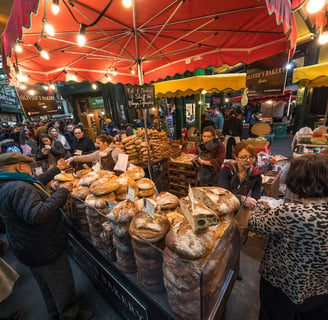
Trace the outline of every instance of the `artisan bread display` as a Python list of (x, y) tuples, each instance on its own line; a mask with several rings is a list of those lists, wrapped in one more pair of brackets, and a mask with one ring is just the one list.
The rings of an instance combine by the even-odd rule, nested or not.
[(159, 214), (155, 214), (155, 218), (153, 220), (146, 212), (139, 212), (132, 220), (129, 228), (129, 232), (132, 238), (132, 242), (137, 266), (137, 279), (148, 291), (155, 292), (160, 292), (164, 291), (162, 268), (163, 259), (161, 250), (163, 250), (165, 245), (164, 240), (170, 226), (168, 219), (164, 216)]
[[(211, 297), (217, 298), (216, 292), (218, 292), (223, 272), (227, 269), (228, 258), (232, 256), (231, 253), (230, 241), (219, 247), (223, 255), (216, 256), (217, 252), (212, 253), (218, 240), (229, 226), (231, 222), (228, 218), (216, 225), (208, 228), (199, 230), (196, 234), (192, 229), (186, 218), (182, 220), (178, 220), (173, 224), (165, 239), (166, 246), (163, 256), (164, 261), (163, 266), (164, 283), (167, 293), (169, 303), (172, 311), (184, 319), (197, 320), (201, 318), (200, 309), (200, 305), (201, 301), (200, 286), (202, 286), (203, 303), (203, 309), (208, 307), (211, 302)], [(232, 228), (231, 235), (236, 229)]]
[(117, 266), (120, 271), (124, 273), (133, 273), (137, 271), (133, 249), (131, 241), (131, 237), (129, 233), (129, 226), (131, 221), (138, 211), (134, 203), (128, 200), (120, 202), (108, 215), (109, 222), (112, 222), (113, 228), (113, 239), (114, 247), (116, 248)]

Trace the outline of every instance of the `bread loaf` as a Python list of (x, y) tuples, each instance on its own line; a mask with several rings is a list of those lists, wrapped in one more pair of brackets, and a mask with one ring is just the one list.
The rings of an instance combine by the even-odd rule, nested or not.
[(220, 216), (232, 213), (238, 210), (240, 206), (240, 202), (239, 201), (234, 194), (227, 190), (223, 188), (219, 187), (196, 187), (192, 188), (194, 197), (204, 202), (207, 207), (216, 212), (217, 215)]
[(74, 177), (71, 173), (60, 173), (56, 175), (55, 175), (54, 179), (55, 181), (66, 182), (73, 182), (75, 178)]
[(208, 226), (216, 225), (218, 222), (217, 214), (212, 210), (205, 206), (205, 204), (201, 200), (195, 199), (194, 210), (192, 210), (192, 206), (190, 201), (188, 197), (180, 199), (180, 205), (182, 212), (189, 222), (191, 226), (193, 231), (197, 231), (203, 229), (210, 227)]
[(157, 203), (159, 204), (162, 210), (170, 210), (174, 209), (179, 205), (179, 201), (178, 197), (168, 192), (161, 192), (156, 198)]
[(106, 201), (114, 202), (116, 198), (114, 193), (109, 193), (101, 196), (97, 196), (90, 194), (86, 197), (85, 202), (86, 205), (93, 208), (100, 209), (107, 208), (107, 204)]
[(110, 212), (108, 216), (109, 220), (115, 223), (127, 223), (131, 221), (133, 217), (138, 213), (137, 209), (134, 203), (129, 200), (126, 200), (121, 202)]
[(78, 185), (80, 186), (74, 187), (71, 193), (72, 197), (83, 200), (88, 196), (89, 192), (89, 188), (86, 186)]
[(97, 196), (103, 195), (114, 191), (120, 187), (120, 185), (116, 176), (110, 176), (108, 177), (104, 177), (99, 179), (95, 181), (91, 184), (89, 189), (91, 193)]

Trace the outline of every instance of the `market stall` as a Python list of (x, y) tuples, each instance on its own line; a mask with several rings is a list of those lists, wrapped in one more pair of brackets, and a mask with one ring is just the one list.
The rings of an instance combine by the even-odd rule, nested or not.
[[(29, 83), (42, 83), (51, 85), (57, 81), (80, 81), (86, 79), (90, 81), (117, 82), (141, 85), (179, 73), (224, 64), (248, 63), (294, 48), (296, 40), (296, 30), (290, 2), (282, 2), (277, 6), (271, 1), (246, 0), (242, 1), (208, 1), (205, 7), (203, 0), (177, 1), (164, 0), (155, 6), (147, 1), (132, 1), (132, 9), (123, 8), (121, 1), (70, 1), (66, 6), (60, 0), (58, 16), (50, 10), (50, 2), (33, 0), (29, 1), (15, 0), (10, 18), (2, 36), (3, 66), (12, 84), (19, 85), (21, 78), (18, 74), (27, 76)], [(128, 319), (180, 319), (213, 319), (217, 313), (222, 315), (226, 298), (237, 274), (240, 240), (232, 219), (221, 220), (210, 212), (211, 221), (218, 221), (217, 226), (226, 226), (219, 231), (214, 228), (204, 255), (195, 255), (179, 258), (173, 245), (165, 244), (174, 254), (161, 254), (167, 267), (164, 284), (166, 289), (162, 296), (145, 289), (137, 270), (142, 269), (137, 263), (133, 266), (134, 249), (126, 248), (125, 243), (121, 243), (121, 256), (117, 257), (117, 263), (105, 259), (100, 234), (104, 231), (110, 232), (110, 228), (103, 231), (104, 211), (111, 215), (105, 200), (112, 202), (117, 200), (119, 194), (124, 198), (124, 193), (112, 193), (121, 187), (116, 183), (112, 182), (106, 186), (116, 186), (109, 198), (105, 197), (99, 202), (91, 196), (88, 203), (73, 203), (69, 208), (85, 211), (81, 232), (72, 227), (70, 234), (70, 251), (80, 266)], [(155, 195), (153, 184), (148, 181), (138, 186), (143, 196), (147, 197)], [(123, 253), (129, 253), (129, 267), (135, 268), (131, 276), (121, 269)], [(129, 234), (126, 224), (116, 230), (116, 237)], [(170, 270), (172, 260), (181, 263), (183, 269)], [(187, 242), (194, 239), (189, 225), (183, 229), (188, 231)], [(54, 26), (55, 34), (46, 29), (46, 21)], [(178, 281), (181, 277), (180, 270), (187, 276), (183, 283)], [(77, 35), (82, 40), (86, 40), (85, 45), (76, 42)], [(172, 286), (170, 275), (174, 277), (176, 283)], [(186, 204), (184, 211), (190, 212), (190, 206)], [(148, 285), (153, 284), (153, 278), (148, 279)], [(114, 215), (110, 222), (118, 222)], [(188, 308), (184, 308), (184, 302), (189, 302)], [(91, 242), (87, 241), (88, 229)], [(152, 232), (146, 232), (144, 239)], [(24, 50), (19, 52), (16, 45)]]
[(84, 170), (73, 173), (62, 173), (57, 175), (49, 186), (50, 190), (56, 190), (64, 181), (69, 181), (76, 185), (65, 208), (66, 218), (70, 232), (70, 253), (97, 286), (119, 309), (127, 319), (210, 319), (223, 314), (225, 303), (239, 270), (239, 253), (241, 244), (239, 226), (244, 233), (245, 226), (235, 216), (239, 208), (239, 201), (232, 193), (219, 187), (195, 188), (188, 192), (190, 197), (179, 198), (169, 192), (155, 193), (155, 185), (150, 179), (144, 178), (144, 172), (142, 168), (131, 165), (125, 172), (117, 177), (113, 172), (101, 170), (95, 171)]

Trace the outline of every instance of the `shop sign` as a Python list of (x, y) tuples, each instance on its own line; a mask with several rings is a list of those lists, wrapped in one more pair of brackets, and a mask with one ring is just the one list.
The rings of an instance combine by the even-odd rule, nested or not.
[(57, 114), (64, 114), (64, 108), (57, 104), (55, 96), (53, 90), (44, 86), (27, 86), (26, 89), (17, 88), (18, 95), (26, 114), (31, 117), (36, 117), (52, 115)]
[(104, 107), (104, 102), (103, 97), (89, 97), (88, 99), (90, 108), (93, 109), (103, 109)]
[(7, 95), (2, 93), (0, 93), (0, 105), (5, 105), (15, 107), (19, 104), (17, 98), (14, 96)]
[(154, 107), (155, 97), (154, 90), (154, 86), (150, 85), (145, 85), (141, 86), (135, 85), (134, 86), (130, 85), (125, 85), (124, 88), (125, 95), (127, 103), (129, 108), (136, 109), (148, 109)]
[(287, 72), (286, 66), (288, 62), (288, 52), (284, 52), (279, 54), (262, 60), (256, 61), (248, 66), (246, 78), (246, 86), (248, 90), (248, 96), (257, 95), (270, 95), (283, 94), (285, 87), (286, 78)]

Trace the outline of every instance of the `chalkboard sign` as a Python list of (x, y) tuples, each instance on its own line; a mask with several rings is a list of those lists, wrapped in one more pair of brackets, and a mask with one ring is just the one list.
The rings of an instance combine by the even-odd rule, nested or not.
[(129, 108), (138, 109), (148, 109), (154, 107), (155, 96), (154, 91), (154, 86), (150, 85), (145, 85), (141, 86), (135, 85), (134, 86), (130, 85), (125, 85), (124, 88), (126, 98), (128, 105)]

